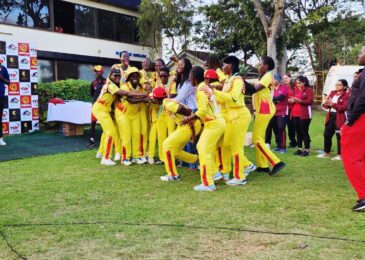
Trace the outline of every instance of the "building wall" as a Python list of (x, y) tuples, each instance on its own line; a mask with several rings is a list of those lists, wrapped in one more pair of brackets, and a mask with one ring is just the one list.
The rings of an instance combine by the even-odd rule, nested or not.
[[(138, 45), (117, 42), (113, 41), (98, 39), (75, 35), (49, 31), (15, 26), (4, 24), (0, 24), (0, 38), (5, 41), (24, 42), (34, 43), (37, 47), (37, 50), (62, 53), (108, 58), (115, 59), (119, 59), (119, 51), (126, 50), (131, 53), (149, 56), (149, 48)], [(133, 57), (132, 55), (131, 60), (142, 61), (144, 57)]]

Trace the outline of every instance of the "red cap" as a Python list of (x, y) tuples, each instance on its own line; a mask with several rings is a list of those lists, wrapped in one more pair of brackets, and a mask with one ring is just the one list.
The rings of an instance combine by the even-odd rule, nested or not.
[(205, 71), (204, 76), (205, 79), (218, 79), (218, 75), (216, 71), (212, 69), (209, 69)]
[(167, 94), (164, 88), (162, 87), (156, 87), (153, 91), (153, 97), (156, 98), (166, 98), (167, 96)]

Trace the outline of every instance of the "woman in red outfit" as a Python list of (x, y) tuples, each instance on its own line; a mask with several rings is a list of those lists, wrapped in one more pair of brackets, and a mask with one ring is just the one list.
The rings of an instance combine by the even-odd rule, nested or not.
[(337, 144), (337, 156), (333, 157), (332, 160), (341, 160), (340, 130), (346, 119), (345, 110), (346, 112), (349, 97), (348, 90), (348, 84), (346, 80), (340, 79), (336, 84), (336, 90), (330, 92), (330, 94), (326, 100), (323, 104), (323, 108), (329, 109), (328, 113), (326, 117), (324, 135), (324, 153), (317, 156), (319, 158), (329, 158), (332, 144), (332, 137), (336, 132)]
[[(348, 103), (347, 114), (347, 120), (341, 130), (341, 137), (342, 159), (345, 171), (350, 182), (357, 194), (358, 200), (353, 209), (354, 211), (361, 212), (365, 212), (365, 140), (364, 136), (365, 130), (365, 72), (363, 69), (352, 83), (351, 92)], [(358, 59), (358, 64), (361, 66), (365, 66), (365, 43), (361, 49)]]
[[(295, 148), (297, 145), (295, 129), (293, 124), (291, 115), (292, 113), (293, 104), (289, 104), (288, 107), (287, 123), (289, 142), (289, 148)], [(294, 96), (294, 92), (295, 86), (294, 82), (291, 78), (291, 74), (287, 73), (283, 75), (283, 78), (282, 83), (287, 87), (288, 91), (288, 99)]]
[[(310, 148), (310, 144), (311, 140), (309, 134), (309, 128), (312, 116), (311, 106), (313, 102), (313, 90), (309, 84), (307, 77), (303, 76), (299, 76), (296, 81), (297, 88), (294, 91), (294, 97), (289, 99), (289, 103), (293, 104), (292, 114), (292, 118), (294, 125), (297, 137), (298, 149), (293, 155), (305, 156), (309, 155)], [(304, 142), (304, 150), (302, 148)]]
[(280, 153), (286, 153), (286, 134), (285, 129), (287, 121), (288, 109), (288, 87), (280, 84), (280, 77), (276, 74), (273, 84), (274, 88), (273, 95), (273, 101), (275, 105), (276, 110), (275, 114), (271, 120), (266, 130), (266, 134), (265, 143), (267, 144), (271, 144), (272, 131), (275, 135), (276, 146), (272, 151), (280, 151)]

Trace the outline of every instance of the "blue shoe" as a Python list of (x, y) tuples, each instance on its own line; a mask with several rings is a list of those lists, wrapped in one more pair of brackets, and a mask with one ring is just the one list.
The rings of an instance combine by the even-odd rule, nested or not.
[(242, 179), (242, 180), (234, 178), (226, 182), (226, 184), (232, 186), (243, 185), (247, 184), (247, 183), (246, 179)]
[(223, 175), (218, 171), (213, 177), (213, 180), (216, 181), (223, 179)]
[(276, 147), (271, 150), (273, 151), (279, 151), (281, 149), (278, 147)]
[(286, 152), (286, 149), (280, 149), (280, 153), (283, 154), (287, 153)]
[(216, 191), (216, 189), (215, 185), (206, 186), (202, 184), (195, 186), (194, 189), (196, 191)]
[(257, 167), (252, 163), (251, 162), (250, 166), (244, 168), (244, 172), (246, 177), (250, 175), (249, 174), (257, 169)]

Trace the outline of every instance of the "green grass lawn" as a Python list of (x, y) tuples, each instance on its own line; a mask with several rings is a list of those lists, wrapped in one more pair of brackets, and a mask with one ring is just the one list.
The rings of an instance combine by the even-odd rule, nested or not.
[[(159, 181), (159, 176), (164, 174), (163, 166), (133, 166), (126, 168), (119, 165), (114, 167), (101, 166), (95, 157), (95, 151), (76, 152), (18, 160), (0, 163), (0, 228), (8, 243), (21, 255), (30, 259), (107, 259), (144, 258), (152, 259), (191, 258), (205, 259), (272, 258), (334, 258), (338, 259), (365, 258), (365, 236), (365, 214), (351, 212), (351, 208), (355, 202), (356, 197), (346, 178), (341, 162), (315, 158), (315, 149), (322, 149), (324, 114), (317, 112), (311, 126), (312, 154), (309, 158), (294, 157), (291, 150), (280, 156), (288, 165), (278, 176), (254, 173), (248, 179), (249, 183), (243, 187), (229, 187), (219, 182), (215, 193), (198, 193), (193, 191), (193, 186), (199, 183), (199, 173), (181, 170), (182, 181), (178, 183), (167, 183)], [(3, 238), (0, 242), (0, 259), (17, 259)], [(308, 237), (292, 234), (276, 234), (251, 232), (247, 230), (286, 233), (299, 233), (312, 235)], [(349, 239), (358, 241), (348, 241), (318, 238), (318, 236)], [(248, 158), (254, 160), (254, 149), (246, 148)], [(31, 224), (22, 226), (17, 224)]]

